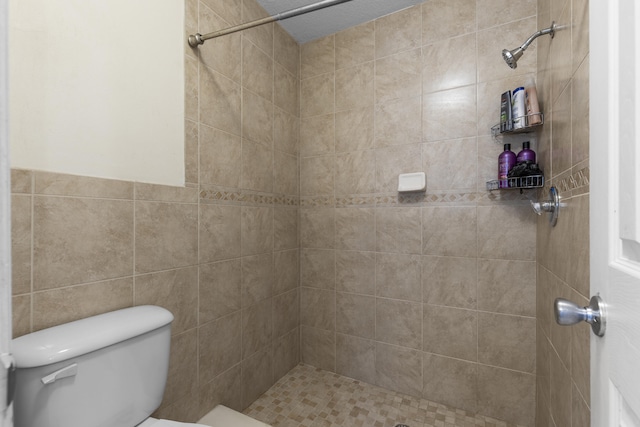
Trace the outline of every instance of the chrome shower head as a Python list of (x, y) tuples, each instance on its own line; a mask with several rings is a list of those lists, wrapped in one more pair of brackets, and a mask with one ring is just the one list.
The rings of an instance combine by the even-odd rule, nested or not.
[(549, 34), (553, 38), (555, 34), (555, 30), (557, 29), (555, 22), (552, 22), (552, 25), (548, 28), (538, 31), (528, 38), (523, 45), (510, 51), (506, 49), (503, 49), (502, 54), (503, 58), (509, 67), (513, 69), (517, 69), (517, 62), (531, 43), (538, 37), (542, 35)]
[(511, 51), (503, 48), (502, 54), (503, 58), (510, 68), (515, 69), (517, 68), (517, 62), (519, 58), (523, 55), (524, 50), (520, 47), (519, 47)]

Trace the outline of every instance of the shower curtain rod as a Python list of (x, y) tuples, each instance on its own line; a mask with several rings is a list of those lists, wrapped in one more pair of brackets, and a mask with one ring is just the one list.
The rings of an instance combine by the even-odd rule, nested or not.
[(323, 0), (316, 3), (300, 7), (276, 14), (276, 15), (259, 19), (243, 24), (238, 25), (225, 29), (212, 32), (204, 35), (197, 33), (188, 37), (188, 42), (191, 47), (196, 47), (203, 44), (206, 40), (229, 34), (251, 28), (273, 22), (297, 16), (332, 6), (347, 2), (353, 0)]

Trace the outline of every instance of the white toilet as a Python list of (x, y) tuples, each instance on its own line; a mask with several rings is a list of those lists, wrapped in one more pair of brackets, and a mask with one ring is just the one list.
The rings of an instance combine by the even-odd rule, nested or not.
[(154, 306), (140, 306), (107, 313), (39, 331), (13, 340), (13, 352), (17, 366), (14, 416), (16, 427), (207, 427), (268, 427), (267, 425), (220, 405), (204, 417), (201, 424), (181, 423), (149, 417), (161, 404), (168, 373), (172, 315), (168, 310)]

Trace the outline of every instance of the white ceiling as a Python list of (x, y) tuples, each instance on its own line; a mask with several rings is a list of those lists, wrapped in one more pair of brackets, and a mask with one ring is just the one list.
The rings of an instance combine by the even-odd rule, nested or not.
[[(279, 21), (280, 25), (294, 37), (298, 43), (302, 44), (307, 42), (377, 18), (420, 3), (424, 0), (352, 0), (344, 3), (291, 18)], [(257, 0), (260, 5), (270, 14), (272, 15), (318, 2), (318, 0)]]

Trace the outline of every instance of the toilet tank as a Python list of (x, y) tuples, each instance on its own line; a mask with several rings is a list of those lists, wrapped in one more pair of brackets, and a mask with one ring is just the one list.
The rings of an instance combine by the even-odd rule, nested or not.
[(172, 315), (168, 310), (154, 306), (140, 306), (111, 312), (38, 331), (13, 340), (12, 349), (17, 367), (14, 415), (15, 427), (133, 427), (149, 417), (161, 404), (168, 371)]

